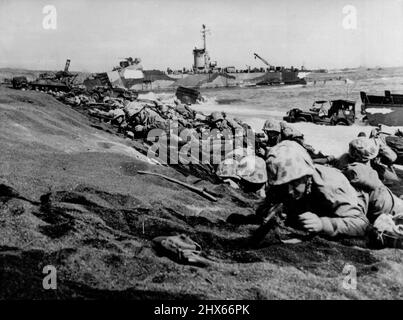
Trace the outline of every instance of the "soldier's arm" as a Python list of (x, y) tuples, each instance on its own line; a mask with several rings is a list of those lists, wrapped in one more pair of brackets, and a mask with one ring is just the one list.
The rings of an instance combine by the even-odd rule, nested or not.
[(343, 188), (338, 188), (335, 192), (333, 206), (334, 214), (330, 217), (328, 216), (320, 218), (322, 222), (323, 228), (322, 232), (327, 235), (332, 237), (340, 235), (355, 236), (363, 236), (369, 226), (369, 222), (363, 210), (365, 210), (358, 205), (358, 199), (356, 194), (351, 194), (346, 190), (341, 189)]
[(340, 235), (355, 236), (363, 236), (365, 233), (369, 225), (368, 219), (362, 214), (358, 208), (350, 208), (347, 215), (342, 216), (333, 218), (329, 217), (321, 217), (323, 229), (322, 233), (327, 235), (333, 237)]
[(369, 194), (369, 198), (368, 213), (367, 215), (370, 221), (373, 222), (382, 214), (393, 214), (395, 206), (395, 201), (393, 194), (385, 185), (374, 190)]
[(388, 146), (384, 143), (382, 141), (379, 145), (379, 155), (384, 163), (389, 165), (393, 164), (396, 160), (397, 158), (397, 154)]

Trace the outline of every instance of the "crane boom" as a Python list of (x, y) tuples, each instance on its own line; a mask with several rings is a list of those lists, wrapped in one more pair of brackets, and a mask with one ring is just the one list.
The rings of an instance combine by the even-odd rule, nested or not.
[(270, 67), (270, 65), (265, 59), (261, 57), (256, 53), (254, 53), (254, 57), (255, 59), (258, 58), (259, 59), (268, 66)]

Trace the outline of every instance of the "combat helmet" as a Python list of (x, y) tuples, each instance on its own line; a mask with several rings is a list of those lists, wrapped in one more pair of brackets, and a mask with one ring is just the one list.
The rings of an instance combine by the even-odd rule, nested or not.
[(162, 114), (165, 114), (169, 112), (170, 111), (169, 107), (165, 104), (160, 104), (157, 106), (159, 110)]
[(288, 140), (285, 140), (271, 148), (267, 156), (266, 164), (267, 166), (268, 181), (270, 185), (282, 185), (303, 177), (304, 176), (313, 174), (315, 170), (313, 162), (311, 158), (305, 149), (301, 145), (296, 142)]
[(266, 165), (265, 161), (261, 158), (254, 155), (247, 155), (240, 160), (237, 167), (237, 176), (242, 179), (250, 183), (257, 184), (264, 184), (267, 180), (267, 174)]
[(216, 173), (219, 177), (224, 178), (232, 178), (237, 181), (241, 180), (241, 179), (253, 184), (264, 184), (267, 180), (266, 164), (263, 159), (250, 154), (238, 159), (231, 157), (227, 158), (219, 163)]
[(220, 162), (220, 164), (219, 164), (216, 172), (217, 176), (218, 176), (225, 179), (228, 178), (232, 178), (236, 180), (240, 180), (240, 178), (237, 174), (238, 162), (237, 160), (231, 157), (232, 158), (227, 158)]
[(140, 112), (144, 107), (144, 105), (143, 104), (138, 102), (139, 101), (131, 101), (133, 102), (129, 102), (124, 108), (124, 110), (128, 117), (131, 117), (136, 114)]
[(281, 132), (281, 128), (280, 123), (278, 120), (273, 119), (270, 119), (266, 120), (263, 126), (262, 130), (265, 131), (274, 131), (279, 133)]
[(224, 120), (224, 117), (222, 112), (214, 111), (216, 112), (212, 112), (210, 116), (210, 120), (213, 122), (218, 122), (216, 121)]
[(361, 162), (367, 162), (373, 159), (378, 155), (379, 151), (379, 147), (376, 143), (374, 139), (370, 139), (365, 137), (360, 137), (351, 141), (349, 145), (349, 153), (350, 157), (356, 161)]

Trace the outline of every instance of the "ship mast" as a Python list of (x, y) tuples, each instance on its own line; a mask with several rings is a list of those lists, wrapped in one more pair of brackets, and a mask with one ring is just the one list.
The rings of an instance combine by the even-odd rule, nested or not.
[(203, 23), (201, 32), (203, 40), (203, 48), (199, 48), (195, 47), (193, 51), (194, 59), (193, 71), (197, 73), (202, 72), (208, 73), (216, 64), (216, 61), (215, 63), (211, 63), (209, 55), (207, 51), (206, 36), (209, 31), (210, 33), (210, 30), (206, 28), (206, 27), (205, 23), (204, 25)]
[(209, 29), (206, 29), (206, 25), (204, 23), (202, 26), (201, 34), (202, 32), (203, 41), (204, 57), (205, 67), (205, 71), (209, 70), (210, 65), (210, 61), (209, 56), (207, 51), (206, 42), (206, 35), (208, 31), (209, 33)]
[(205, 49), (206, 51), (206, 32), (209, 30), (207, 30), (205, 25), (203, 23), (202, 27), (202, 31), (201, 31), (203, 38), (204, 51)]

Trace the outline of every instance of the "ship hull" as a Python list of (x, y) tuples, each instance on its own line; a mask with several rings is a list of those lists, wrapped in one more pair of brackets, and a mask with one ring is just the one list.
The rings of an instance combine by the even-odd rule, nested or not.
[(196, 89), (242, 87), (248, 87), (264, 85), (283, 85), (306, 84), (305, 78), (298, 78), (298, 71), (287, 70), (275, 72), (228, 73), (211, 73), (187, 74), (167, 75), (161, 72), (157, 74), (156, 72), (149, 74), (151, 71), (144, 71), (145, 78), (140, 79), (126, 79), (119, 77), (115, 80), (110, 78), (107, 73), (97, 75), (94, 80), (87, 80), (83, 82), (86, 87), (93, 87), (97, 85), (105, 85), (115, 87), (122, 87), (140, 92), (149, 91), (157, 91), (174, 90), (179, 87), (183, 87)]
[(199, 74), (186, 74), (172, 78), (176, 80), (171, 86), (176, 87), (181, 86), (200, 89), (203, 88), (210, 88), (241, 87), (246, 87), (260, 85), (277, 85), (282, 84), (286, 85), (301, 84), (306, 84), (305, 80), (298, 77), (298, 71), (283, 71), (281, 72), (266, 72), (244, 73), (221, 73)]

